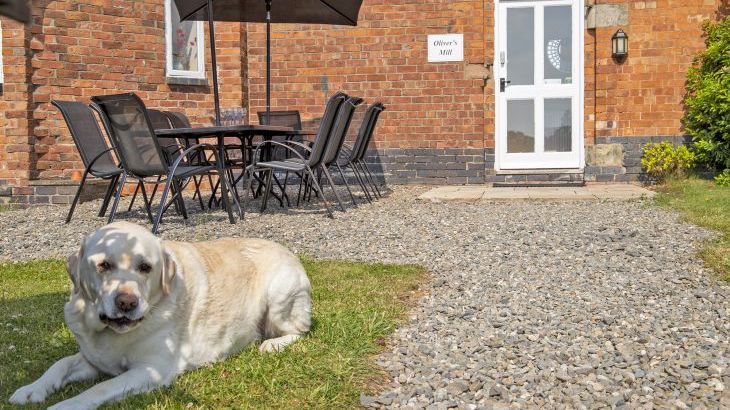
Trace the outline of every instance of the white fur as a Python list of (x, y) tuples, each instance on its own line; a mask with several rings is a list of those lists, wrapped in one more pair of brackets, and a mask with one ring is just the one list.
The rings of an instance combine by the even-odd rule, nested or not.
[[(10, 402), (18, 404), (43, 402), (47, 396), (69, 383), (94, 378), (101, 374), (115, 376), (94, 386), (77, 396), (54, 405), (50, 409), (93, 409), (103, 403), (170, 384), (176, 376), (187, 370), (225, 358), (257, 340), (264, 340), (260, 347), (261, 352), (279, 352), (309, 330), (311, 312), (310, 283), (298, 258), (285, 248), (273, 242), (255, 239), (226, 239), (201, 243), (162, 242), (143, 227), (124, 222), (118, 222), (99, 229), (85, 239), (79, 251), (68, 259), (69, 273), (74, 284), (72, 294), (64, 309), (66, 322), (78, 341), (80, 353), (59, 360), (36, 381), (17, 390), (10, 398)], [(113, 299), (121, 291), (139, 296), (139, 306), (131, 312), (118, 312)], [(130, 325), (117, 325), (102, 321), (100, 315), (115, 319), (123, 315), (132, 320), (143, 319)], [(140, 271), (142, 261), (153, 267), (148, 274)], [(111, 262), (112, 269), (104, 270), (99, 267), (103, 261)]]

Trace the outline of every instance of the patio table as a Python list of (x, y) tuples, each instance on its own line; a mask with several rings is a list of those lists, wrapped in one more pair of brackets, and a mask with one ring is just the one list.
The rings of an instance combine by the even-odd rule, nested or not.
[[(214, 126), (183, 128), (165, 129), (156, 129), (155, 133), (158, 138), (184, 138), (182, 139), (214, 138), (218, 139), (216, 145), (218, 150), (219, 158), (225, 158), (225, 138), (230, 137), (235, 137), (239, 138), (242, 144), (250, 143), (254, 136), (262, 136), (264, 140), (269, 140), (275, 136), (283, 136), (288, 137), (314, 135), (315, 133), (309, 131), (297, 130), (290, 127), (261, 125), (232, 125), (228, 126)], [(218, 166), (219, 178), (227, 178), (224, 161), (220, 160)], [(239, 211), (239, 216), (242, 215), (241, 205), (237, 196), (234, 192), (232, 195), (235, 204)], [(228, 209), (229, 217), (231, 224), (235, 223), (232, 211)], [(226, 187), (223, 180), (221, 184), (221, 191), (222, 195), (226, 195), (225, 191)], [(229, 181), (232, 187), (233, 181)]]

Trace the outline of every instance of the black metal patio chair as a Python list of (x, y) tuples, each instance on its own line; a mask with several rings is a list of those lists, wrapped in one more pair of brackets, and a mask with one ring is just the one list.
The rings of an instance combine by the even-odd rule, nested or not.
[[(244, 172), (246, 186), (244, 190), (244, 209), (247, 202), (250, 188), (252, 183), (254, 172), (264, 171), (268, 173), (262, 201), (262, 212), (265, 207), (271, 187), (271, 181), (274, 171), (278, 170), (296, 173), (300, 176), (300, 190), (299, 197), (301, 194), (302, 184), (304, 180), (310, 181), (313, 188), (322, 199), (329, 217), (333, 217), (330, 207), (312, 170), (317, 169), (321, 164), (334, 127), (335, 121), (339, 116), (339, 111), (348, 98), (345, 93), (339, 92), (328, 99), (318, 132), (313, 142), (308, 144), (292, 141), (265, 141), (257, 145), (256, 149), (252, 156), (252, 164), (248, 166)], [(261, 148), (269, 148), (265, 145), (277, 146), (290, 151), (292, 158), (276, 161), (268, 161), (256, 162), (260, 157)], [(309, 156), (303, 155), (299, 150), (305, 150)], [(282, 189), (286, 190), (286, 180)]]
[[(164, 111), (164, 113), (168, 118), (173, 129), (178, 128), (191, 128), (192, 126), (188, 117), (183, 112)], [(189, 165), (214, 165), (210, 157), (207, 157), (203, 151), (189, 153), (186, 160)], [(204, 203), (200, 189), (200, 185), (202, 181), (203, 176), (193, 176), (192, 178), (195, 190), (192, 200), (198, 199), (201, 210), (205, 209)], [(186, 138), (182, 141), (184, 149), (188, 149), (189, 147), (200, 143), (200, 138)], [(211, 174), (207, 175), (209, 186), (211, 189), (214, 185)]]
[(89, 174), (97, 178), (109, 181), (99, 214), (100, 218), (105, 214), (116, 184), (123, 171), (116, 162), (112, 154), (113, 148), (109, 146), (103, 135), (93, 111), (85, 104), (80, 102), (54, 100), (50, 102), (59, 109), (72, 136), (85, 168), (82, 177), (68, 213), (65, 222), (69, 224)]
[[(147, 109), (148, 116), (154, 129), (171, 129), (172, 125), (168, 117), (162, 111), (154, 109)], [(175, 139), (169, 139), (167, 143), (162, 146), (168, 163), (172, 163), (175, 157), (180, 151), (181, 147), (179, 142)], [(136, 199), (142, 185), (140, 182), (136, 187), (127, 209), (128, 212), (131, 211)], [(155, 184), (152, 192), (149, 198), (150, 203), (154, 200), (158, 187), (159, 182)]]
[(377, 122), (381, 113), (385, 110), (385, 106), (380, 102), (376, 102), (369, 106), (364, 116), (356, 138), (352, 147), (345, 147), (339, 161), (334, 164), (344, 181), (345, 177), (343, 170), (348, 167), (352, 170), (356, 180), (366, 195), (369, 202), (372, 202), (371, 196), (368, 190), (367, 185), (369, 184), (374, 196), (382, 197), (378, 187), (364, 159), (367, 149), (371, 142)]
[[(261, 111), (257, 112), (259, 124), (289, 127), (295, 130), (302, 130), (302, 122), (299, 110), (287, 110), (285, 111), (270, 111), (268, 118), (266, 111)], [(291, 158), (292, 154), (287, 150), (274, 147), (264, 155), (266, 157), (261, 160), (268, 161), (273, 161)], [(295, 136), (289, 136), (284, 135), (280, 136), (273, 136), (271, 139), (278, 142), (291, 141), (302, 143), (303, 139), (301, 135)], [(289, 205), (289, 200), (279, 179), (274, 175), (273, 177), (274, 181), (284, 193), (284, 198)], [(288, 180), (289, 176), (289, 172), (284, 170), (284, 181)], [(249, 157), (253, 155), (251, 150)], [(259, 190), (264, 189), (260, 185)]]
[[(323, 156), (321, 170), (325, 175), (336, 194), (337, 198), (342, 210), (345, 211), (345, 207), (335, 189), (333, 179), (328, 169), (333, 165), (337, 166), (337, 162), (348, 132), (353, 116), (358, 105), (362, 103), (364, 99), (357, 97), (350, 97), (340, 109), (337, 120), (332, 131), (328, 145)], [(343, 181), (354, 205), (357, 205), (355, 198), (346, 179), (343, 176)]]
[[(113, 207), (117, 206), (126, 177), (132, 177), (143, 183), (149, 178), (163, 177), (165, 185), (154, 220), (152, 232), (156, 234), (164, 212), (170, 204), (166, 202), (168, 195), (172, 189), (173, 196), (170, 202), (176, 202), (184, 219), (188, 218), (182, 195), (182, 181), (195, 175), (205, 175), (217, 171), (214, 165), (182, 165), (183, 159), (190, 153), (209, 149), (218, 160), (215, 147), (209, 144), (197, 144), (185, 149), (171, 165), (166, 161), (164, 152), (158, 141), (143, 101), (134, 93), (91, 97), (103, 116), (102, 117), (116, 146), (122, 167), (124, 169)], [(228, 210), (232, 210), (227, 196), (224, 191), (224, 200)], [(142, 184), (142, 193), (146, 201), (146, 193)], [(150, 207), (147, 207), (148, 214), (152, 220)]]

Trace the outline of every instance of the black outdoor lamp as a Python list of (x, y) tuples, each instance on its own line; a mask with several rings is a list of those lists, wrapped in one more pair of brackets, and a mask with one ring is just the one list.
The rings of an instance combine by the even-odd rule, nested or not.
[(626, 57), (628, 53), (628, 36), (622, 29), (618, 29), (612, 37), (612, 54), (614, 58), (618, 59), (622, 59)]

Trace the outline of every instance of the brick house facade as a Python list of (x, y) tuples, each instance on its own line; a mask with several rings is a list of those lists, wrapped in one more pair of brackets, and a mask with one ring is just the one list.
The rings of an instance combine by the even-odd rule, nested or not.
[[(510, 167), (503, 154), (507, 119), (495, 113), (505, 110), (506, 99), (500, 103), (499, 79), (507, 69), (499, 68), (502, 30), (509, 20), (506, 9), (522, 2), (485, 0), (364, 0), (358, 27), (274, 25), (272, 36), (272, 108), (299, 109), (304, 120), (317, 120), (327, 97), (339, 89), (372, 101), (380, 100), (387, 106), (378, 128), (370, 159), (391, 183), (445, 183), (449, 184), (563, 180), (588, 181), (632, 181), (641, 177), (640, 150), (645, 142), (668, 139), (678, 143), (684, 140), (681, 122), (685, 73), (695, 54), (703, 48), (702, 21), (717, 18), (727, 7), (726, 0), (558, 0), (542, 4), (567, 5), (575, 8), (575, 67), (571, 80), (581, 109), (573, 110), (573, 139), (579, 139), (572, 151), (574, 167), (557, 167), (547, 159), (546, 166)], [(0, 109), (0, 198), (31, 202), (66, 201), (67, 183), (82, 166), (60, 114), (49, 104), (51, 99), (87, 100), (90, 95), (131, 91), (138, 93), (151, 108), (185, 111), (196, 124), (210, 124), (212, 115), (209, 61), (206, 70), (207, 79), (200, 85), (175, 84), (165, 74), (164, 0), (33, 1), (33, 22), (27, 27), (0, 17), (4, 73)], [(218, 23), (216, 27), (222, 106), (248, 106), (252, 123), (264, 104), (265, 36), (263, 24)], [(461, 33), (464, 37), (464, 61), (436, 63), (426, 61), (428, 34)], [(629, 35), (629, 55), (623, 62), (611, 58), (611, 37), (620, 27)], [(542, 16), (548, 6), (537, 5), (534, 16)], [(539, 27), (552, 25), (546, 17)]]

